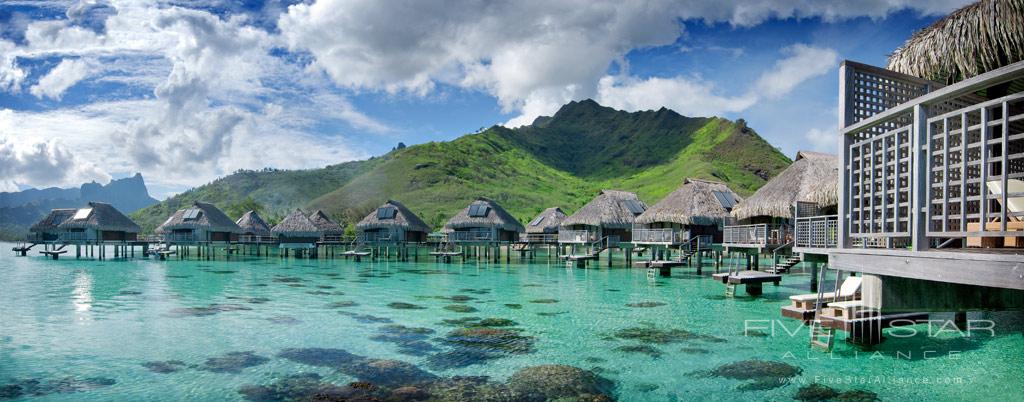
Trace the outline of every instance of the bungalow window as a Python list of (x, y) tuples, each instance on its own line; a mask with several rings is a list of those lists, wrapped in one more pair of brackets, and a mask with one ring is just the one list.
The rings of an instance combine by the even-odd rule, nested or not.
[(489, 206), (481, 204), (475, 204), (470, 206), (469, 217), (487, 217), (489, 210)]
[(377, 210), (377, 218), (382, 220), (389, 219), (394, 219), (397, 214), (397, 208), (393, 207), (382, 207)]

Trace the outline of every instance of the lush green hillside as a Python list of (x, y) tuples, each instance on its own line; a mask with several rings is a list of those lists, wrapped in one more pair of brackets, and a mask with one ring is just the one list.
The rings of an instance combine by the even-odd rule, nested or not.
[(146, 230), (156, 226), (176, 209), (193, 200), (206, 200), (226, 209), (250, 198), (268, 208), (271, 218), (297, 206), (323, 209), (342, 223), (351, 224), (389, 198), (403, 201), (435, 228), (477, 196), (493, 197), (521, 220), (528, 220), (545, 208), (558, 205), (569, 211), (579, 208), (604, 187), (634, 191), (651, 204), (676, 188), (687, 177), (701, 177), (727, 181), (739, 194), (749, 194), (789, 164), (789, 159), (761, 138), (741, 120), (736, 122), (718, 118), (687, 118), (667, 109), (630, 113), (609, 109), (589, 100), (567, 104), (555, 116), (539, 118), (533, 125), (511, 130), (498, 126), (448, 142), (435, 142), (406, 147), (366, 161), (350, 162), (315, 170), (240, 172), (223, 178), (136, 213), (135, 217)]
[(264, 206), (263, 217), (275, 222), (293, 208), (303, 207), (313, 199), (343, 185), (353, 178), (364, 173), (378, 163), (380, 158), (374, 158), (369, 160), (342, 163), (319, 169), (303, 170), (282, 170), (240, 171), (209, 183), (174, 196), (158, 204), (135, 212), (131, 216), (147, 233), (160, 224), (176, 210), (195, 201), (210, 202), (227, 211), (235, 204), (241, 204), (251, 198)]

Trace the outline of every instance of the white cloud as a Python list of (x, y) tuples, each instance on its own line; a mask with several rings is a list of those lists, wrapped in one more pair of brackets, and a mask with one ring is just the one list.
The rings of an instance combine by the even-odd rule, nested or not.
[(60, 100), (66, 90), (88, 76), (89, 65), (85, 61), (78, 59), (64, 59), (45, 76), (38, 81), (38, 83), (30, 88), (30, 93), (39, 98), (47, 97)]
[(810, 149), (821, 152), (834, 153), (838, 147), (838, 135), (836, 131), (834, 130), (812, 128), (804, 134), (804, 139), (810, 144)]
[(768, 98), (777, 98), (787, 94), (799, 84), (811, 78), (822, 75), (838, 65), (838, 52), (832, 49), (814, 47), (803, 44), (796, 44), (783, 49), (783, 53), (790, 56), (776, 62), (773, 69), (763, 74), (754, 85), (754, 91)]
[(838, 56), (834, 50), (799, 44), (781, 49), (787, 57), (777, 61), (771, 69), (763, 73), (747, 93), (735, 96), (718, 95), (714, 84), (694, 77), (679, 76), (666, 78), (654, 77), (643, 79), (606, 76), (599, 81), (597, 101), (602, 104), (627, 111), (657, 109), (663, 106), (687, 116), (710, 116), (743, 111), (764, 99), (778, 98), (789, 93), (804, 81), (821, 75), (837, 66)]
[[(31, 183), (38, 186), (65, 185), (71, 183), (78, 184), (93, 180), (107, 181), (111, 177), (93, 163), (82, 160), (57, 140), (15, 143), (5, 136), (0, 136), (0, 191), (16, 191), (18, 183)], [(0, 111), (0, 117), (6, 117), (11, 111)]]

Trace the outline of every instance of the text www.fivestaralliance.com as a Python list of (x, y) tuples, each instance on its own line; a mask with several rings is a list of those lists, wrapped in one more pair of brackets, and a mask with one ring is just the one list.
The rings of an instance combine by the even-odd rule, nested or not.
[(962, 377), (940, 376), (933, 377), (923, 376), (887, 376), (883, 375), (871, 376), (817, 376), (809, 377), (788, 378), (780, 379), (781, 382), (802, 385), (807, 385), (812, 383), (816, 383), (826, 385), (950, 385), (967, 384), (971, 381)]

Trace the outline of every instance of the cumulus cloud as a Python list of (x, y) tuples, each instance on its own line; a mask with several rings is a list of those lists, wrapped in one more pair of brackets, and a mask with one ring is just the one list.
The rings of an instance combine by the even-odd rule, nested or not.
[[(81, 160), (60, 142), (56, 140), (18, 144), (13, 142), (6, 136), (0, 136), (0, 191), (17, 191), (17, 183), (29, 183), (39, 186), (64, 185), (70, 183), (80, 183), (93, 180), (107, 181), (111, 177), (93, 163)], [(11, 112), (0, 111), (0, 117)]]
[(776, 98), (786, 95), (804, 81), (824, 74), (837, 66), (838, 56), (834, 50), (798, 44), (781, 49), (785, 57), (777, 61), (772, 68), (762, 73), (749, 92), (736, 96), (727, 96), (718, 94), (714, 85), (699, 78), (678, 76), (666, 78), (654, 77), (643, 79), (624, 77), (605, 76), (599, 82), (597, 99), (599, 103), (619, 109), (630, 111), (656, 109), (665, 106), (685, 115), (698, 116), (708, 116), (742, 111), (752, 106), (760, 100)]
[(38, 83), (30, 88), (30, 93), (39, 98), (47, 97), (59, 100), (67, 89), (74, 85), (83, 79), (88, 75), (89, 65), (85, 61), (78, 59), (64, 59), (45, 76), (38, 81)]
[[(798, 18), (821, 17), (828, 21), (863, 16), (881, 18), (896, 10), (911, 8), (926, 15), (947, 12), (963, 4), (964, 0), (924, 1), (902, 0), (875, 0), (867, 2), (810, 2), (795, 0), (756, 2), (734, 0), (716, 1), (663, 1), (625, 2), (609, 0), (548, 2), (544, 1), (498, 2), (423, 0), (397, 3), (368, 0), (320, 0), (291, 6), (277, 23), (290, 49), (309, 52), (315, 57), (311, 67), (328, 75), (338, 85), (356, 90), (403, 91), (421, 95), (429, 93), (439, 82), (480, 90), (495, 96), (505, 113), (522, 113), (507, 124), (512, 125), (527, 123), (540, 114), (549, 114), (569, 100), (595, 96), (598, 91), (634, 93), (656, 81), (686, 91), (707, 84), (679, 77), (646, 81), (624, 76), (609, 86), (599, 85), (610, 66), (621, 61), (630, 50), (672, 44), (681, 34), (680, 20), (701, 20), (711, 23), (725, 22), (737, 26), (753, 26), (771, 18)], [(824, 62), (835, 58), (834, 53), (814, 53), (823, 49), (793, 47), (787, 63), (775, 66), (775, 76), (764, 76), (757, 84), (770, 95), (788, 92)], [(724, 107), (734, 107), (748, 100), (720, 98)]]
[(830, 153), (834, 153), (838, 146), (838, 133), (834, 130), (811, 128), (803, 136), (810, 146), (811, 149), (817, 151)]

